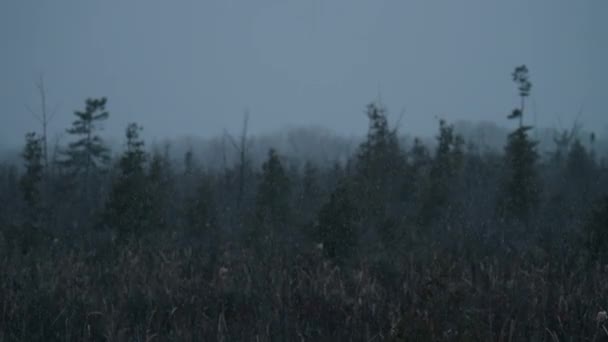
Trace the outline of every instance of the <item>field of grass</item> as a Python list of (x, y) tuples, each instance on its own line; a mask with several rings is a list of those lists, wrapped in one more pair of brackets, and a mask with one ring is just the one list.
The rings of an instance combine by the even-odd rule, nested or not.
[(181, 243), (171, 237), (156, 234), (121, 247), (110, 243), (84, 248), (67, 247), (60, 241), (49, 242), (25, 254), (4, 248), (0, 262), (0, 341), (606, 341), (608, 336), (604, 311), (608, 302), (608, 268), (587, 264), (575, 253), (551, 256), (543, 250), (532, 248), (521, 252), (496, 251), (489, 257), (434, 246), (418, 247), (375, 260), (361, 258), (340, 266), (324, 259), (315, 247), (303, 247), (290, 253), (253, 253), (243, 248), (225, 244), (216, 256), (198, 245)]

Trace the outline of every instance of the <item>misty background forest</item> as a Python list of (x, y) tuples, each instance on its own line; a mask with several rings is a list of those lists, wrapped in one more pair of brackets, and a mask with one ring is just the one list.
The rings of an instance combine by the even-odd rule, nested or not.
[(503, 123), (453, 123), (438, 118), (435, 137), (406, 135), (407, 116), (391, 115), (380, 100), (373, 101), (352, 116), (368, 123), (367, 136), (347, 138), (317, 127), (291, 128), (277, 135), (249, 135), (248, 125), (255, 117), (245, 114), (241, 133), (224, 132), (215, 139), (192, 138), (152, 143), (143, 140), (144, 121), (126, 125), (122, 143), (113, 145), (104, 140), (104, 123), (113, 119), (111, 97), (88, 98), (72, 115), (73, 122), (59, 139), (50, 139), (45, 129), (52, 118), (46, 107), (44, 84), (39, 82), (41, 109), (31, 111), (40, 122), (26, 134), (20, 152), (5, 153), (0, 172), (0, 341), (596, 341), (607, 340), (608, 270), (608, 141), (576, 120), (562, 128), (545, 129), (531, 125), (527, 99), (534, 90), (532, 70), (521, 64), (509, 76), (519, 100), (510, 108), (497, 108), (505, 113)]

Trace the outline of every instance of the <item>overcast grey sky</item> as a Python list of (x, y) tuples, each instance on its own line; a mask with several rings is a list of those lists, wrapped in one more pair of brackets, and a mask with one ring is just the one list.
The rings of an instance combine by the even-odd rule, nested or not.
[(84, 98), (107, 96), (111, 117), (104, 134), (120, 138), (127, 122), (136, 121), (144, 126), (148, 137), (209, 136), (239, 129), (245, 107), (250, 109), (253, 132), (270, 132), (288, 125), (323, 125), (343, 134), (363, 134), (367, 124), (363, 111), (366, 104), (380, 94), (395, 121), (403, 107), (407, 110), (401, 125), (405, 131), (431, 135), (436, 129), (435, 115), (451, 120), (492, 120), (507, 124), (504, 118), (516, 102), (516, 90), (509, 76), (515, 66), (526, 63), (531, 71), (533, 102), (539, 124), (554, 125), (558, 116), (568, 125), (582, 106), (584, 126), (601, 130), (608, 124), (608, 0), (516, 0), (502, 1), (480, 0), (367, 0), (102, 0), (3, 0), (0, 4), (0, 144), (20, 144), (26, 131), (39, 128), (23, 106), (39, 104), (34, 83), (41, 72), (45, 76), (50, 106), (59, 105), (59, 114), (52, 124), (53, 131), (64, 130), (72, 120), (72, 112), (83, 107)]

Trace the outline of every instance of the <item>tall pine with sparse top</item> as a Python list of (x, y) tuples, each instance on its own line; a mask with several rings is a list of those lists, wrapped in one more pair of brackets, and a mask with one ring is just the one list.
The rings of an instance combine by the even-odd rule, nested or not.
[(75, 111), (76, 118), (67, 132), (74, 139), (63, 152), (63, 158), (59, 161), (67, 187), (72, 193), (73, 206), (77, 205), (79, 208), (76, 220), (82, 223), (89, 220), (102, 190), (98, 181), (100, 176), (106, 171), (110, 161), (110, 151), (98, 133), (102, 129), (101, 123), (108, 119), (109, 115), (105, 108), (107, 101), (105, 97), (98, 99), (86, 99), (84, 111)]
[(109, 150), (97, 132), (101, 129), (100, 124), (109, 118), (109, 113), (104, 109), (108, 100), (104, 97), (100, 99), (86, 99), (85, 111), (77, 111), (73, 114), (77, 117), (73, 122), (71, 128), (67, 129), (67, 133), (74, 137), (75, 141), (69, 143), (68, 148), (64, 153), (66, 158), (60, 162), (69, 172), (72, 175), (83, 175), (89, 177), (91, 173), (106, 168), (110, 160)]
[(529, 74), (527, 66), (523, 65), (516, 68), (512, 75), (513, 81), (517, 84), (520, 98), (520, 106), (512, 111), (508, 118), (519, 120), (518, 128), (509, 134), (504, 156), (505, 175), (504, 173), (502, 200), (499, 205), (499, 214), (502, 220), (513, 222), (515, 220), (526, 225), (530, 223), (532, 217), (538, 207), (540, 199), (540, 186), (537, 174), (537, 162), (539, 157), (536, 150), (537, 142), (531, 140), (528, 133), (533, 127), (524, 125), (524, 118), (525, 100), (530, 94), (532, 85), (529, 79)]

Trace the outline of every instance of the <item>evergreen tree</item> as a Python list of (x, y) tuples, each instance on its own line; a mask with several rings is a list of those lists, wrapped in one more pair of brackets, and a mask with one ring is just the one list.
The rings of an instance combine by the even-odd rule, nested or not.
[[(184, 154), (183, 165), (183, 172), (181, 176), (181, 180), (178, 185), (177, 189), (179, 190), (179, 198), (181, 203), (186, 203), (191, 198), (196, 196), (197, 187), (201, 173), (194, 158), (192, 147), (189, 147)], [(186, 206), (180, 206), (180, 217), (184, 217), (190, 209), (187, 203)]]
[(320, 182), (320, 172), (316, 165), (309, 161), (307, 161), (304, 166), (302, 175), (297, 177), (298, 183), (297, 191), (295, 191), (295, 200), (293, 214), (295, 218), (291, 221), (301, 229), (302, 237), (312, 242), (316, 236), (314, 234), (314, 229), (311, 229), (317, 216), (318, 211), (322, 204), (323, 193)]
[(25, 202), (27, 206), (27, 216), (30, 221), (34, 221), (40, 209), (41, 201), (41, 191), (40, 187), (43, 175), (43, 141), (36, 133), (32, 132), (26, 134), (26, 144), (21, 155), (25, 163), (25, 172), (21, 177), (20, 182), (21, 191)]
[(21, 155), (24, 161), (25, 171), (21, 176), (18, 182), (26, 207), (24, 213), (25, 219), (22, 225), (16, 226), (6, 232), (7, 236), (13, 242), (11, 248), (18, 246), (23, 254), (27, 254), (32, 250), (37, 248), (39, 243), (50, 236), (44, 231), (47, 227), (43, 225), (44, 221), (42, 214), (42, 199), (41, 184), (43, 177), (44, 166), (43, 139), (35, 133), (31, 132), (26, 134), (26, 144)]
[(415, 138), (411, 147), (407, 154), (407, 161), (404, 173), (405, 174), (401, 193), (401, 199), (406, 202), (411, 207), (417, 199), (422, 198), (421, 194), (423, 189), (422, 185), (426, 177), (431, 160), (428, 149), (422, 143), (419, 138)]
[(556, 134), (553, 138), (556, 148), (552, 154), (551, 159), (552, 163), (559, 168), (561, 168), (564, 160), (566, 156), (572, 142), (575, 133), (573, 129), (570, 133), (566, 130), (562, 131), (562, 133), (558, 135)]
[(529, 80), (528, 70), (524, 65), (516, 68), (512, 78), (517, 83), (521, 102), (520, 108), (514, 110), (512, 114), (507, 117), (511, 119), (519, 119), (519, 126), (515, 131), (509, 134), (504, 156), (505, 166), (505, 177), (503, 185), (503, 196), (499, 208), (502, 219), (516, 219), (523, 223), (527, 223), (538, 206), (540, 198), (540, 185), (537, 176), (536, 164), (538, 159), (536, 148), (537, 142), (529, 140), (528, 132), (532, 127), (523, 125), (525, 98), (529, 95), (532, 85)]
[(322, 243), (324, 256), (343, 262), (353, 255), (357, 248), (358, 242), (358, 223), (360, 218), (358, 210), (349, 193), (348, 187), (343, 180), (331, 195), (329, 200), (321, 209), (318, 215), (317, 231), (318, 239)]
[(606, 196), (596, 204), (585, 226), (585, 245), (590, 255), (590, 259), (599, 261), (601, 264), (605, 264), (608, 260), (608, 251), (605, 249), (608, 244), (608, 196)]
[(186, 177), (190, 177), (194, 175), (196, 170), (196, 165), (195, 163), (193, 151), (191, 147), (190, 146), (186, 152), (185, 151), (184, 158), (184, 176)]
[(315, 165), (308, 160), (304, 165), (302, 175), (300, 175), (294, 172), (292, 178), (298, 180), (298, 185), (295, 192), (295, 209), (298, 209), (293, 213), (299, 216), (300, 221), (310, 221), (312, 214), (316, 214), (318, 207), (318, 202), (321, 195), (321, 191), (319, 181), (319, 171)]
[(359, 147), (356, 164), (358, 173), (365, 181), (370, 183), (371, 187), (380, 190), (383, 184), (391, 181), (390, 177), (393, 177), (399, 174), (403, 165), (403, 159), (398, 142), (396, 130), (390, 130), (386, 114), (385, 108), (372, 102), (367, 107), (367, 114), (369, 121), (369, 126), (366, 140)]
[(120, 164), (122, 175), (126, 177), (133, 177), (135, 176), (139, 178), (144, 174), (145, 163), (146, 159), (146, 154), (144, 150), (144, 141), (139, 137), (139, 133), (142, 131), (142, 127), (137, 125), (136, 123), (130, 123), (127, 127), (125, 132), (126, 140), (126, 150), (122, 157), (121, 156)]
[(588, 152), (579, 139), (575, 139), (568, 153), (566, 164), (567, 173), (570, 179), (581, 180), (590, 180), (595, 164), (591, 154)]
[(274, 149), (270, 149), (267, 160), (263, 163), (261, 179), (258, 189), (256, 199), (256, 218), (257, 224), (254, 239), (260, 239), (264, 240), (282, 234), (290, 214), (289, 208), (290, 188), (290, 182), (283, 167), (278, 155)]
[(186, 216), (186, 224), (185, 235), (189, 243), (193, 243), (206, 252), (210, 259), (208, 265), (214, 267), (219, 256), (223, 240), (222, 232), (218, 221), (216, 203), (212, 187), (213, 179), (210, 175), (204, 174), (199, 177), (198, 185), (195, 188), (195, 192), (187, 199)]
[(576, 216), (576, 212), (581, 208), (580, 204), (576, 198), (580, 198), (579, 194), (583, 188), (580, 183), (579, 170), (579, 166), (584, 168), (584, 162), (579, 165), (574, 164), (585, 160), (585, 153), (584, 148), (580, 142), (575, 143), (579, 127), (575, 122), (571, 130), (564, 130), (560, 133), (555, 132), (553, 138), (555, 149), (550, 156), (550, 162), (546, 170), (545, 183), (548, 184), (548, 209), (555, 213), (545, 220), (547, 223), (552, 221), (554, 227), (553, 231), (572, 226), (579, 225), (580, 223), (570, 221)]
[(114, 229), (118, 231), (120, 238), (125, 238), (132, 234), (140, 235), (149, 223), (148, 217), (151, 213), (148, 205), (149, 201), (146, 194), (145, 166), (146, 156), (144, 149), (144, 142), (140, 139), (139, 134), (142, 128), (134, 123), (127, 125), (126, 134), (126, 149), (119, 161), (120, 174), (113, 184), (111, 192), (105, 208), (104, 221)]
[(92, 172), (100, 170), (107, 166), (110, 160), (109, 150), (104, 144), (100, 136), (95, 133), (100, 129), (99, 124), (109, 118), (109, 114), (105, 109), (107, 101), (105, 97), (100, 99), (86, 99), (85, 111), (75, 111), (76, 119), (72, 124), (72, 128), (67, 129), (67, 133), (75, 137), (76, 140), (70, 143), (65, 154), (67, 158), (62, 161), (63, 166), (67, 167), (72, 175), (84, 175), (86, 182)]
[(339, 161), (335, 160), (332, 164), (327, 176), (326, 182), (329, 189), (335, 189), (338, 185), (340, 179), (342, 179), (348, 175), (347, 171)]
[(513, 110), (511, 114), (507, 117), (510, 119), (519, 119), (519, 127), (521, 128), (523, 125), (523, 119), (525, 104), (525, 98), (529, 96), (532, 88), (532, 84), (529, 80), (529, 73), (528, 69), (524, 64), (515, 68), (514, 72), (512, 73), (512, 77), (513, 81), (517, 84), (518, 89), (520, 98), (520, 107)]
[(502, 213), (505, 218), (516, 218), (523, 222), (528, 222), (539, 203), (540, 197), (540, 185), (537, 177), (536, 164), (538, 159), (538, 155), (536, 151), (536, 142), (530, 140), (527, 133), (529, 127), (521, 127), (509, 135), (507, 145), (505, 149), (505, 163), (506, 168), (505, 172), (504, 195), (502, 206)]
[(429, 164), (431, 160), (428, 149), (426, 147), (418, 138), (415, 138), (413, 145), (409, 153), (410, 160), (410, 164), (414, 170), (418, 171)]
[(304, 170), (302, 182), (303, 182), (303, 197), (310, 198), (314, 198), (321, 192), (317, 183), (318, 173), (319, 173), (317, 168), (311, 161), (307, 161), (304, 166)]
[(213, 199), (212, 180), (206, 175), (201, 179), (199, 184), (193, 197), (188, 200), (189, 208), (187, 213), (189, 229), (195, 236), (205, 236), (207, 241), (214, 242), (210, 245), (214, 245), (218, 243), (220, 239), (217, 221), (215, 204)]
[(400, 188), (394, 185), (403, 182), (403, 174), (405, 170), (405, 159), (398, 142), (396, 130), (389, 127), (385, 108), (379, 104), (372, 103), (367, 106), (366, 114), (369, 120), (369, 126), (366, 140), (360, 145), (356, 156), (354, 181), (356, 184), (354, 188), (356, 193), (357, 204), (367, 227), (371, 228), (374, 235), (383, 227), (387, 216), (401, 215), (401, 209), (397, 200), (401, 194)]
[(23, 190), (20, 188), (18, 171), (16, 165), (5, 163), (0, 163), (0, 203), (4, 203), (0, 207), (0, 228), (4, 222), (5, 223), (9, 221), (9, 217), (12, 220), (20, 202), (14, 200), (17, 198), (23, 197)]
[(157, 150), (153, 152), (151, 161), (148, 168), (147, 177), (146, 195), (149, 207), (151, 212), (150, 225), (156, 229), (166, 227), (170, 215), (170, 211), (174, 204), (169, 201), (173, 198), (172, 189), (172, 172), (169, 160), (168, 150), (166, 147), (163, 155)]
[(427, 182), (428, 186), (423, 195), (420, 212), (419, 223), (426, 225), (433, 219), (440, 215), (440, 210), (447, 210), (451, 202), (449, 199), (450, 192), (463, 165), (463, 150), (464, 141), (461, 136), (454, 133), (453, 126), (446, 124), (445, 120), (439, 120), (439, 134), (437, 137), (438, 145), (430, 169)]
[(75, 111), (76, 118), (73, 122), (71, 127), (67, 129), (67, 133), (71, 135), (74, 140), (68, 144), (68, 148), (61, 152), (63, 158), (58, 161), (58, 165), (64, 174), (60, 184), (61, 190), (66, 197), (64, 202), (69, 202), (69, 208), (65, 208), (72, 217), (70, 221), (74, 222), (73, 228), (81, 227), (91, 221), (91, 216), (96, 208), (104, 190), (101, 183), (101, 177), (105, 172), (111, 160), (109, 150), (98, 133), (101, 128), (100, 124), (109, 117), (109, 113), (105, 110), (106, 98), (99, 99), (87, 99), (84, 111)]
[(597, 167), (593, 157), (582, 144), (579, 139), (575, 139), (567, 155), (564, 176), (565, 181), (562, 187), (565, 189), (567, 197), (569, 197), (571, 202), (569, 206), (574, 212), (570, 216), (577, 217), (591, 205), (592, 201), (597, 193), (598, 177)]
[(304, 171), (302, 179), (302, 190), (300, 202), (301, 202), (300, 208), (304, 211), (308, 213), (316, 212), (321, 194), (321, 189), (318, 183), (319, 171), (315, 165), (310, 162), (306, 162), (304, 166)]

